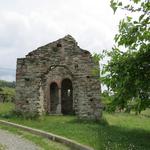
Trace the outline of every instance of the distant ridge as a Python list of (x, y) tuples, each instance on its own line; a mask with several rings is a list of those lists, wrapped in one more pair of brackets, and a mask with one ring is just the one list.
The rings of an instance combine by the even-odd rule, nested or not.
[(16, 71), (15, 69), (7, 68), (1, 68), (0, 66), (0, 80), (13, 81), (15, 81), (15, 77)]

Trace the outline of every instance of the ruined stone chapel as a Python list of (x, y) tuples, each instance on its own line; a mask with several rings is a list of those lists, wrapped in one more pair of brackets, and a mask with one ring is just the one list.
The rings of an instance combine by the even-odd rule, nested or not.
[(94, 75), (93, 72), (94, 69), (99, 68), (99, 63), (94, 62), (91, 55), (89, 51), (81, 49), (73, 37), (69, 35), (65, 36), (65, 37), (41, 47), (40, 47), (26, 55), (26, 58), (17, 58), (16, 84), (16, 110), (25, 113), (38, 113), (39, 115), (44, 114), (48, 114), (69, 115), (75, 114), (80, 118), (95, 119), (99, 119), (101, 115), (100, 92), (100, 84), (98, 80), (100, 75)]

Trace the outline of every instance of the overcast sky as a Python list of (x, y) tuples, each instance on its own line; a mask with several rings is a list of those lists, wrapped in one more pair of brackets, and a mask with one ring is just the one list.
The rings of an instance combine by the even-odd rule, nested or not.
[(110, 49), (113, 44), (113, 38), (118, 28), (118, 23), (121, 17), (123, 17), (122, 12), (118, 12), (115, 16), (113, 12), (109, 5), (110, 0), (0, 0), (0, 68), (11, 68), (15, 69), (16, 65), (16, 58), (24, 57), (28, 52), (33, 50), (40, 46), (46, 44), (63, 37), (68, 34), (72, 35), (77, 41), (80, 47), (88, 50), (93, 53), (94, 52), (99, 52), (105, 49)]

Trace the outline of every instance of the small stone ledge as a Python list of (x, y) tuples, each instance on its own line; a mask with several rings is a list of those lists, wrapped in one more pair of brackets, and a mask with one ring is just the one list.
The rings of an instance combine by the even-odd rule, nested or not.
[(25, 131), (27, 131), (33, 134), (41, 136), (45, 138), (47, 138), (53, 141), (55, 141), (63, 144), (69, 147), (73, 150), (94, 150), (94, 149), (87, 146), (81, 144), (75, 141), (65, 138), (61, 136), (56, 135), (51, 133), (36, 129), (21, 125), (10, 122), (4, 121), (5, 120), (0, 120), (0, 124), (14, 127), (21, 129)]

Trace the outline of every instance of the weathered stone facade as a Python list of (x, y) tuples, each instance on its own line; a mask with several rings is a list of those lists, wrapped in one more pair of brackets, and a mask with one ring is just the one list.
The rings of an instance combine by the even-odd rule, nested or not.
[(29, 113), (35, 112), (39, 114), (45, 114), (43, 113), (54, 114), (75, 114), (79, 116), (79, 118), (99, 119), (101, 115), (100, 94), (100, 84), (98, 80), (96, 80), (100, 77), (92, 75), (93, 69), (99, 67), (99, 64), (95, 64), (89, 51), (87, 51), (80, 48), (74, 38), (68, 35), (63, 38), (57, 41), (50, 43), (35, 50), (26, 55), (26, 58), (21, 58), (17, 59), (16, 84), (16, 110), (24, 113), (31, 112)]

